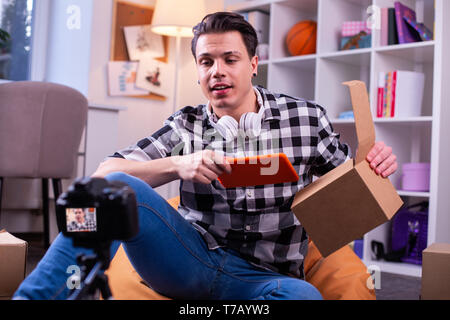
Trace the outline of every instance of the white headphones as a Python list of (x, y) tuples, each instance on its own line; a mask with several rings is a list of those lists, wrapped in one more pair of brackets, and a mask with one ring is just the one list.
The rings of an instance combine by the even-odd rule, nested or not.
[(210, 118), (210, 122), (213, 127), (218, 131), (220, 135), (228, 141), (232, 140), (239, 135), (239, 129), (243, 131), (245, 135), (252, 139), (258, 137), (261, 132), (261, 123), (264, 110), (261, 104), (258, 113), (252, 112), (248, 112), (243, 114), (240, 119), (239, 123), (232, 117), (228, 115), (224, 115), (216, 122), (212, 119), (213, 117), (209, 109), (210, 105), (208, 101), (207, 108), (207, 113)]

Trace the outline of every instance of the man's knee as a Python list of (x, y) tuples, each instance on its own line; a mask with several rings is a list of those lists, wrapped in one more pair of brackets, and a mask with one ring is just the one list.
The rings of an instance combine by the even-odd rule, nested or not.
[(142, 180), (136, 177), (130, 175), (123, 172), (114, 172), (105, 176), (105, 179), (109, 181), (109, 182), (114, 181), (119, 181), (124, 183), (128, 185), (133, 190), (136, 195), (137, 203), (141, 203), (145, 201), (144, 198), (148, 200), (148, 197), (151, 197), (152, 193), (156, 193), (149, 184)]
[(278, 299), (291, 300), (321, 300), (323, 299), (320, 293), (314, 286), (309, 283), (305, 281), (293, 278), (285, 278), (283, 279), (279, 279), (279, 289), (273, 292), (272, 291), (272, 295)]
[(119, 181), (127, 184), (134, 191), (138, 205), (142, 205), (152, 207), (157, 209), (164, 208), (168, 205), (164, 198), (153, 189), (149, 184), (142, 180), (136, 177), (130, 175), (123, 172), (114, 172), (109, 174), (105, 178), (109, 181)]
[(132, 181), (137, 178), (123, 172), (112, 172), (105, 176), (105, 179), (109, 181), (120, 181), (128, 184), (128, 183)]

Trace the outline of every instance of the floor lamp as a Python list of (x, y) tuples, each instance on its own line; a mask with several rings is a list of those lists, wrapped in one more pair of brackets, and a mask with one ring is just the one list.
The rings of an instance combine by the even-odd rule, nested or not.
[[(153, 14), (151, 29), (155, 33), (168, 36), (176, 37), (176, 56), (175, 73), (173, 97), (173, 114), (179, 108), (178, 103), (178, 83), (180, 60), (181, 37), (193, 37), (192, 28), (200, 22), (205, 15), (205, 7), (204, 0), (157, 0)], [(176, 194), (176, 190), (173, 190), (173, 194)]]
[(205, 9), (204, 0), (157, 0), (156, 3), (153, 15), (151, 28), (153, 32), (162, 35), (176, 37), (176, 58), (175, 71), (174, 88), (173, 111), (174, 113), (178, 107), (178, 97), (177, 93), (178, 87), (178, 82), (180, 58), (181, 37), (193, 37), (192, 28), (201, 21), (205, 14)]

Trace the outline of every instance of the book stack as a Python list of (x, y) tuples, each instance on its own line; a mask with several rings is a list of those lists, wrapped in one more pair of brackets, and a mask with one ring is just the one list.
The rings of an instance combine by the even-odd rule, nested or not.
[(385, 72), (379, 72), (377, 102), (377, 118), (404, 118), (421, 116), (421, 111), (424, 88), (425, 78), (423, 73), (410, 71), (396, 70)]
[(382, 46), (396, 44), (402, 44), (414, 42), (432, 40), (433, 38), (433, 33), (422, 23), (417, 22), (416, 16), (416, 12), (412, 9), (406, 6), (397, 0), (393, 7), (381, 8), (381, 24), (380, 45)]

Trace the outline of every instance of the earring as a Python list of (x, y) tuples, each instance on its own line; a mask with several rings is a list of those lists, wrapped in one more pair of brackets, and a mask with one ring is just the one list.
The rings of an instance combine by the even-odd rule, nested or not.
[(255, 73), (253, 73), (253, 77), (256, 77), (258, 75)]
[(200, 86), (200, 80), (197, 81)]

